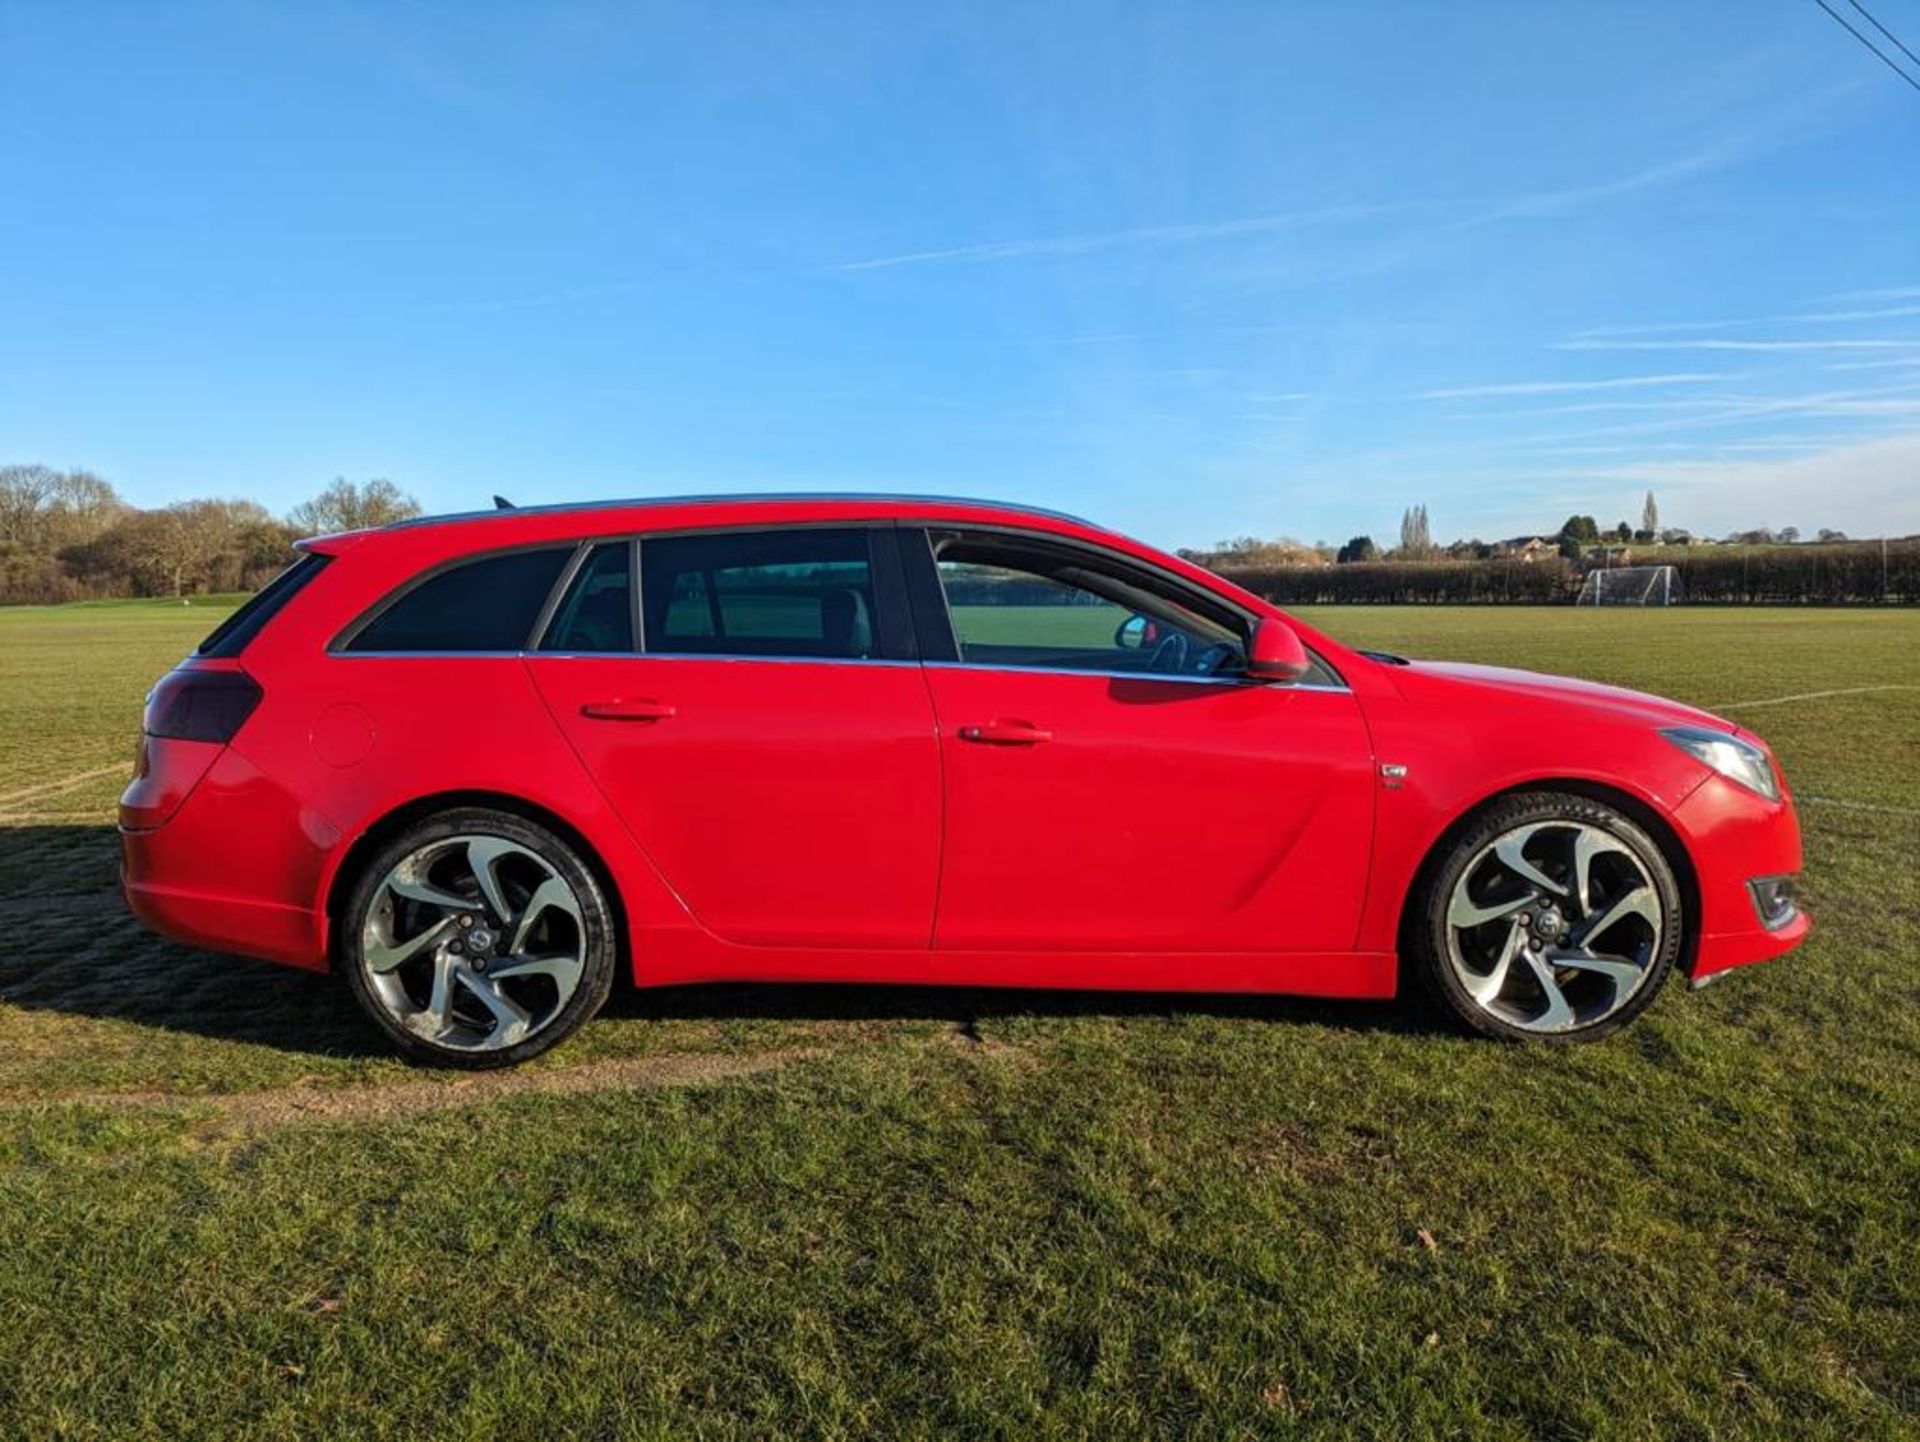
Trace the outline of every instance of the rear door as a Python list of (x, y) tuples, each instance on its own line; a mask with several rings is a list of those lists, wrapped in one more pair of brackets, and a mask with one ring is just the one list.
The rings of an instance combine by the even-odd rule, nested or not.
[(940, 764), (928, 693), (915, 657), (892, 527), (798, 527), (688, 533), (601, 544), (583, 558), (528, 663), (552, 714), (642, 846), (700, 923), (725, 940), (748, 945), (868, 948), (928, 946), (940, 841)]
[[(945, 763), (945, 845), (934, 946), (942, 950), (1341, 952), (1354, 946), (1367, 871), (1374, 804), (1369, 740), (1355, 698), (1322, 666), (1302, 685), (1255, 684), (1240, 677), (1247, 617), (1125, 557), (1045, 538), (980, 530), (903, 534)], [(1061, 960), (1061, 980), (1077, 974), (1070, 958)]]

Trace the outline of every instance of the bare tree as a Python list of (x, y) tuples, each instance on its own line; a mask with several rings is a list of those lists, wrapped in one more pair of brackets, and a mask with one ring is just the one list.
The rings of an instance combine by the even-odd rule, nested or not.
[(1430, 524), (1426, 505), (1420, 504), (1406, 509), (1403, 513), (1400, 537), (1400, 552), (1405, 559), (1420, 559), (1430, 554), (1432, 547)]
[(49, 552), (93, 538), (118, 519), (125, 508), (109, 482), (87, 471), (60, 472), (42, 465), (0, 466), (0, 542), (10, 542), (34, 551)]
[(294, 508), (288, 515), (289, 523), (301, 534), (321, 534), (377, 527), (418, 516), (422, 510), (417, 500), (384, 478), (376, 478), (358, 485), (343, 478), (336, 478), (335, 482), (313, 499)]
[(1660, 520), (1658, 508), (1654, 493), (1650, 489), (1646, 494), (1643, 506), (1641, 530), (1651, 536), (1657, 536), (1660, 529)]
[(42, 506), (50, 493), (55, 474), (50, 468), (38, 465), (11, 465), (0, 469), (0, 540), (27, 546), (34, 544)]

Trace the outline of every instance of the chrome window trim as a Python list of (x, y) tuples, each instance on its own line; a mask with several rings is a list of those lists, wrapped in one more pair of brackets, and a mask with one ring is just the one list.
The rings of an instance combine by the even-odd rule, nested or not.
[(1037, 666), (1007, 665), (960, 661), (926, 661), (919, 664), (930, 668), (1068, 677), (1092, 677), (1138, 681), (1223, 686), (1268, 688), (1291, 692), (1317, 692), (1351, 694), (1350, 686), (1269, 681), (1238, 675), (1186, 675), (1145, 671), (1125, 671)]
[(332, 653), (337, 659), (354, 660), (416, 659), (549, 659), (615, 661), (760, 663), (856, 666), (917, 667), (923, 664), (916, 659), (827, 657), (738, 653), (653, 653), (634, 651), (594, 652), (532, 650), (504, 651), (454, 651), (381, 651)]
[(325, 652), (326, 658), (351, 661), (377, 661), (391, 659), (514, 659), (553, 653), (522, 650), (485, 650), (331, 651)]
[(997, 665), (958, 661), (931, 661), (897, 658), (845, 658), (725, 653), (587, 652), (525, 650), (517, 651), (407, 651), (334, 653), (343, 660), (423, 659), (544, 659), (675, 663), (702, 662), (941, 669), (1058, 677), (1079, 677), (1241, 688), (1256, 687), (1291, 692), (1351, 694), (1351, 686), (1267, 681), (1241, 676), (1209, 676), (1053, 667)]

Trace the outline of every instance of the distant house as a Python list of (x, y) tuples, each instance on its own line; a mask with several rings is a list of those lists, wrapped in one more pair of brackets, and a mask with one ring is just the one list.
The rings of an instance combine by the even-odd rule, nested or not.
[(1503, 558), (1520, 560), (1525, 563), (1532, 563), (1541, 559), (1558, 555), (1558, 544), (1556, 540), (1537, 536), (1523, 536), (1503, 540), (1497, 543), (1497, 554)]

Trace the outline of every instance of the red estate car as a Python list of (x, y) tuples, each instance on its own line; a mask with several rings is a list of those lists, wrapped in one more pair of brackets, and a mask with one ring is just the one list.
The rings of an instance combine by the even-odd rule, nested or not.
[(514, 1063), (553, 1045), (597, 1011), (620, 971), (644, 986), (711, 980), (822, 980), (1392, 997), (1405, 969), (1471, 1027), (1501, 1037), (1570, 1041), (1605, 1035), (1645, 1008), (1675, 966), (1694, 981), (1792, 949), (1809, 929), (1792, 896), (1802, 848), (1785, 782), (1759, 739), (1694, 707), (1620, 689), (1496, 668), (1420, 662), (1350, 649), (1206, 571), (1074, 517), (946, 498), (792, 496), (674, 499), (523, 509), (424, 520), (302, 542), (300, 560), (229, 618), (149, 696), (138, 772), (121, 801), (125, 894), (139, 917), (181, 941), (345, 976), (374, 1022), (409, 1056), (465, 1067)]

